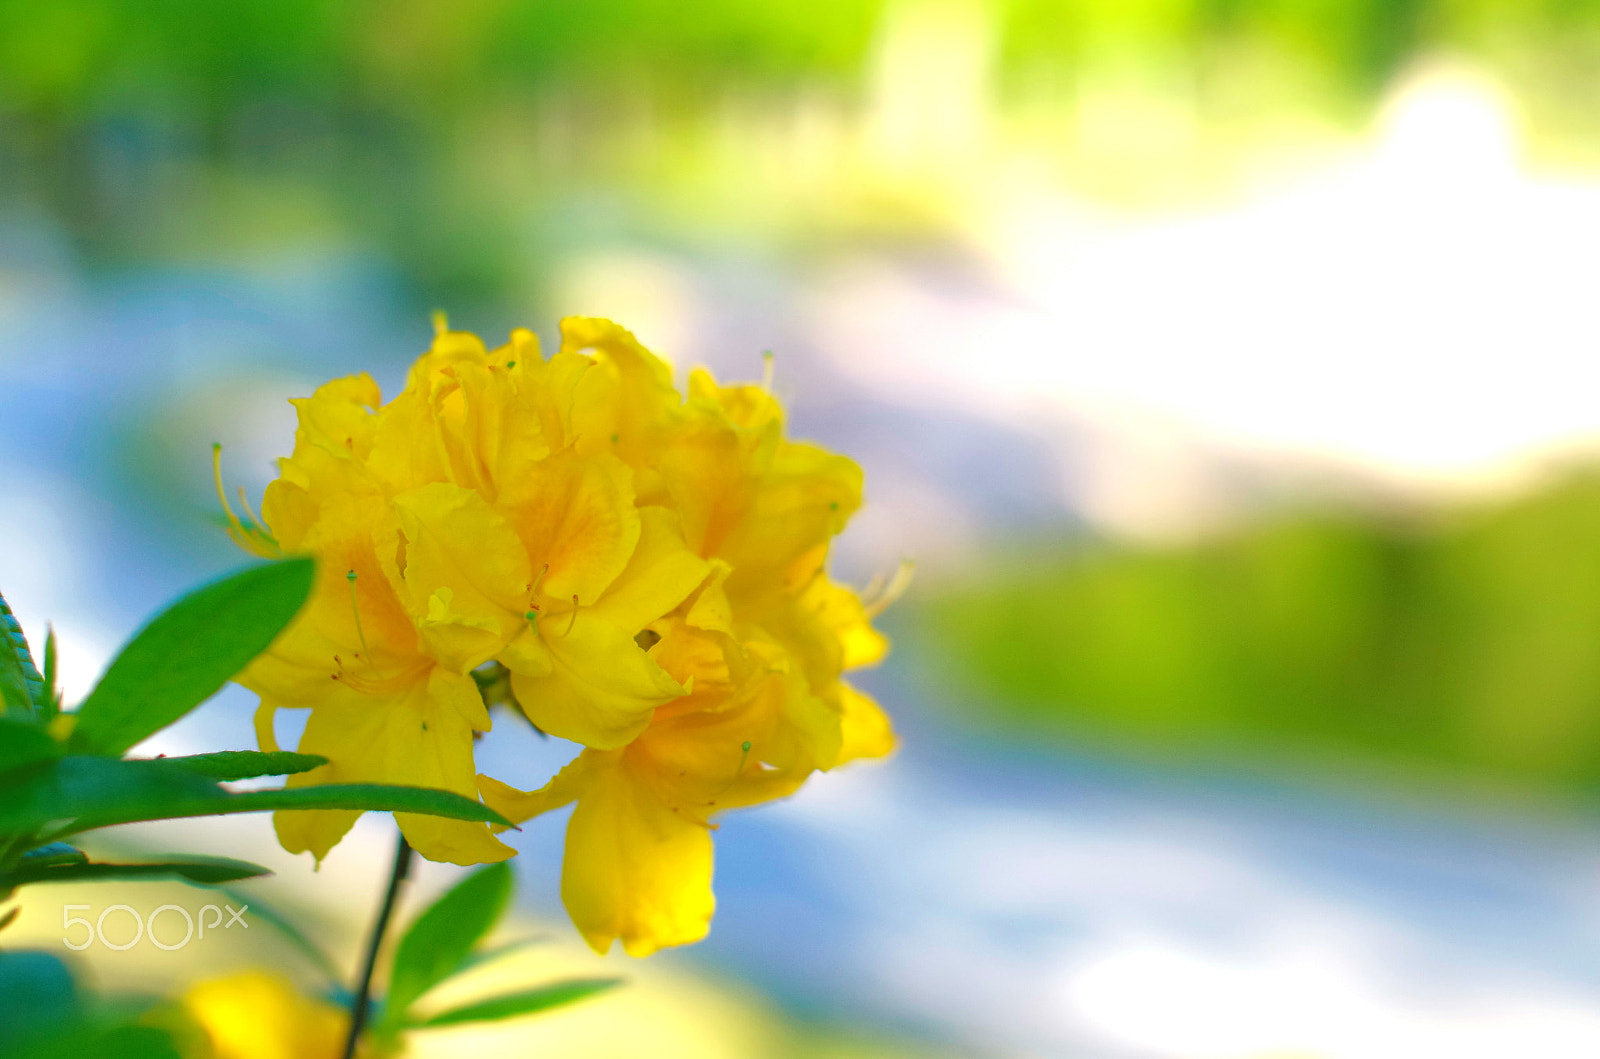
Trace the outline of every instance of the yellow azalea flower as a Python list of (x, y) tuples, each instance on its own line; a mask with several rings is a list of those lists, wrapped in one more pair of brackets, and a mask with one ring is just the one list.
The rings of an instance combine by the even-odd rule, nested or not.
[[(473, 336), (443, 330), (411, 371), (406, 389), (387, 406), (367, 376), (336, 380), (296, 404), (300, 419), (295, 448), (263, 501), (263, 518), (284, 553), (311, 552), (321, 560), (318, 586), (298, 621), (238, 679), (263, 697), (257, 732), (263, 748), (274, 748), (273, 715), (280, 708), (312, 708), (298, 750), (329, 757), (329, 765), (290, 779), (291, 786), (360, 781), (426, 785), (477, 797), (471, 743), (491, 722), (469, 672), (492, 658), (504, 662), (530, 719), (547, 731), (595, 746), (621, 746), (645, 727), (654, 708), (686, 690), (637, 646), (634, 637), (703, 581), (708, 565), (687, 549), (674, 512), (636, 505), (632, 470), (609, 450), (579, 455), (575, 425), (627, 380), (608, 360), (565, 351), (546, 362), (527, 331), (492, 354)], [(403, 815), (396, 817), (415, 848), (430, 859), (476, 864), (512, 855), (482, 824)], [(351, 827), (357, 813), (284, 812), (274, 819), (285, 848), (324, 856)], [(581, 389), (591, 411), (575, 412)]]
[[(349, 1025), (348, 1012), (326, 1001), (306, 997), (285, 977), (260, 971), (249, 971), (194, 984), (179, 1000), (180, 1009), (198, 1033), (183, 1034), (185, 1059), (336, 1059), (341, 1055)], [(371, 1055), (364, 1047), (357, 1054)]]
[(487, 777), (479, 777), (486, 801), (510, 819), (522, 820), (575, 801), (577, 806), (568, 825), (562, 893), (569, 914), (592, 947), (603, 953), (615, 938), (635, 957), (704, 937), (715, 904), (711, 890), (713, 813), (791, 795), (812, 771), (856, 758), (887, 755), (895, 743), (885, 715), (869, 698), (835, 679), (831, 702), (815, 694), (779, 644), (748, 628), (740, 639), (722, 619), (713, 584), (680, 614), (651, 626), (660, 636), (650, 653), (693, 692), (658, 710), (644, 733), (620, 750), (586, 750), (543, 789), (525, 794)]
[[(693, 375), (689, 402), (674, 409), (649, 399), (635, 401), (627, 429), (649, 442), (625, 453), (641, 486), (640, 502), (676, 510), (690, 548), (711, 564), (711, 575), (672, 614), (648, 626), (648, 652), (687, 692), (655, 710), (647, 727), (624, 747), (592, 745), (542, 789), (526, 793), (480, 775), (484, 800), (513, 821), (576, 802), (567, 833), (562, 895), (574, 922), (592, 946), (603, 953), (617, 938), (632, 956), (703, 937), (713, 912), (711, 833), (714, 813), (792, 794), (811, 772), (862, 757), (884, 756), (894, 748), (893, 728), (875, 702), (839, 679), (844, 670), (878, 662), (888, 648), (858, 596), (826, 579), (824, 566), (829, 543), (860, 503), (861, 471), (851, 460), (784, 438), (781, 406), (759, 386), (719, 388), (705, 373)], [(649, 396), (654, 382), (636, 342), (587, 323), (568, 332), (568, 343), (605, 341), (626, 354), (619, 363), (636, 366), (633, 383)]]
[[(386, 782), (439, 788), (477, 798), (472, 733), (489, 730), (490, 720), (470, 675), (441, 665), (429, 652), (388, 582), (376, 552), (373, 527), (386, 519), (384, 500), (359, 458), (370, 451), (376, 387), (358, 379), (329, 384), (298, 406), (302, 423), (294, 455), (283, 462), (283, 476), (267, 488), (262, 515), (285, 550), (314, 552), (321, 560), (310, 601), (289, 629), (236, 679), (262, 697), (255, 724), (262, 749), (277, 749), (272, 723), (278, 708), (313, 708), (298, 750), (328, 757), (329, 765), (288, 778), (290, 787), (335, 782)], [(467, 864), (504, 859), (513, 853), (481, 824), (412, 814), (395, 815), (412, 845), (428, 858)], [(357, 812), (318, 811), (276, 813), (275, 826), (286, 849), (323, 858), (355, 822)]]
[[(877, 704), (841, 679), (845, 671), (879, 661), (888, 644), (870, 625), (875, 608), (826, 576), (829, 545), (861, 503), (862, 471), (849, 459), (785, 437), (783, 410), (764, 386), (720, 386), (704, 371), (691, 374), (687, 400), (674, 389), (670, 367), (609, 320), (563, 320), (560, 350), (545, 359), (532, 333), (518, 330), (501, 349), (443, 327), (389, 404), (366, 375), (333, 381), (300, 402), (295, 448), (264, 497), (260, 530), (233, 529), (243, 544), (319, 557), (319, 579), (305, 611), (239, 681), (261, 694), (257, 736), (271, 750), (277, 709), (311, 708), (299, 750), (325, 755), (330, 763), (289, 782), (376, 781), (438, 787), (482, 799), (515, 821), (573, 802), (562, 885), (564, 902), (589, 943), (603, 952), (617, 938), (635, 956), (702, 937), (710, 922), (714, 814), (792, 794), (812, 772), (893, 750), (893, 728)], [(581, 743), (586, 749), (543, 788), (529, 793), (473, 770), (473, 742), (491, 723), (471, 671), (490, 660), (506, 668), (516, 707), (543, 730)], [(511, 855), (485, 825), (397, 814), (402, 830), (423, 856), (469, 864)], [(285, 848), (324, 856), (353, 823), (356, 813), (279, 813), (275, 823)]]
[(511, 671), (513, 689), (531, 720), (545, 731), (594, 746), (621, 746), (641, 730), (655, 707), (681, 694), (683, 689), (637, 648), (633, 639), (643, 627), (676, 605), (703, 579), (707, 567), (687, 549), (671, 512), (637, 507), (632, 470), (606, 447), (584, 453), (576, 442), (584, 425), (615, 433), (619, 415), (594, 425), (601, 404), (629, 404), (627, 372), (612, 372), (614, 358), (589, 357), (568, 349), (544, 362), (531, 333), (518, 332), (506, 348), (489, 353), (474, 337), (444, 332), (413, 370), (407, 392), (386, 408), (372, 460), (389, 482), (397, 482), (399, 469), (436, 480), (393, 497), (395, 532), (380, 547), (391, 578), (433, 655), (463, 671), (495, 656)]

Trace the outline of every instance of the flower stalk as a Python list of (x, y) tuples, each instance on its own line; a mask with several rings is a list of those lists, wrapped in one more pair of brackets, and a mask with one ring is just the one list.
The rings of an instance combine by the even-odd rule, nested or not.
[(352, 1003), (350, 1024), (341, 1059), (354, 1059), (360, 1038), (369, 1014), (372, 980), (377, 960), (401, 891), (409, 874), (414, 851), (402, 832), (397, 835), (397, 844), (387, 888), (371, 932), (362, 969)]

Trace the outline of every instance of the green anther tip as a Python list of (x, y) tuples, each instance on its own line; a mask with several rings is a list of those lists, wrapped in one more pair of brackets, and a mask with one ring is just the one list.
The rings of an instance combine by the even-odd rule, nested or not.
[(746, 741), (742, 743), (742, 751), (747, 753), (751, 750), (752, 746), (751, 741)]
[(348, 581), (353, 582), (357, 581), (357, 573), (352, 569), (348, 571), (346, 576)]

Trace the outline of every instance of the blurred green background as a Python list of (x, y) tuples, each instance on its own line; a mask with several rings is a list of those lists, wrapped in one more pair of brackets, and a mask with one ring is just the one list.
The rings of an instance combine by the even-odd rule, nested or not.
[(1228, 187), (1252, 159), (1360, 131), (1392, 79), (1419, 55), (1461, 55), (1492, 68), (1518, 95), (1545, 156), (1595, 160), (1600, 120), (1588, 97), (1600, 63), (1600, 5), (1576, 0), (1080, 0), (928, 0), (731, 3), (595, 0), (591, 2), (280, 0), (55, 0), (47, 5), (7, 0), (0, 17), (0, 195), (9, 206), (46, 209), (98, 267), (153, 259), (202, 260), (317, 239), (376, 247), (399, 263), (421, 302), (457, 305), (536, 294), (569, 243), (615, 233), (691, 242), (777, 244), (801, 252), (830, 237), (925, 237), (969, 226), (973, 202), (1024, 174), (1132, 205), (1184, 201)]
[(1600, 779), (1600, 478), (1588, 470), (1514, 502), (1423, 510), (1282, 512), (1191, 546), (1115, 546), (1100, 542), (1023, 546), (942, 587), (918, 615), (922, 637), (990, 717), (1126, 750), (1142, 747), (1222, 762), (1247, 757), (1287, 766), (1314, 766), (1407, 787), (1416, 779), (1477, 781), (1498, 794), (1593, 795)]

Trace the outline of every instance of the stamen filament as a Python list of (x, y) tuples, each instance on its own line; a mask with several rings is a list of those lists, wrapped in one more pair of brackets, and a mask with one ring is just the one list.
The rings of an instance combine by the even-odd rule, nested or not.
[(264, 558), (280, 558), (282, 553), (272, 536), (250, 506), (241, 487), (240, 499), (253, 524), (248, 527), (243, 524), (229, 503), (223, 483), (220, 463), (222, 447), (220, 443), (213, 443), (213, 477), (217, 495), (227, 521), (229, 537), (244, 550)]
[(249, 501), (244, 486), (239, 486), (238, 491), (238, 498), (243, 509), (255, 529), (262, 533), (267, 532), (264, 524), (258, 516)]
[(232, 530), (241, 535), (244, 533), (244, 528), (228, 501), (223, 483), (220, 465), (222, 446), (220, 442), (213, 442), (213, 474), (216, 491), (225, 515)]
[(875, 592), (871, 591), (874, 586), (869, 586), (868, 594), (862, 601), (864, 614), (869, 619), (876, 618), (901, 597), (909, 587), (913, 578), (915, 563), (910, 560), (902, 560), (895, 573), (886, 586)]
[(347, 573), (353, 616), (359, 641), (361, 643), (363, 656), (371, 668), (376, 672), (376, 666), (365, 637), (359, 613), (356, 588), (357, 574), (355, 570), (351, 568)]

